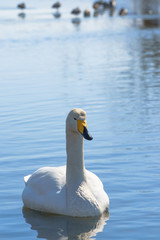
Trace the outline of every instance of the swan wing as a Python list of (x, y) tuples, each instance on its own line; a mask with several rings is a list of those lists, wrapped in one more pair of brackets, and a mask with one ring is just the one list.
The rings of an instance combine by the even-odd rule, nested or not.
[(60, 191), (66, 182), (65, 170), (65, 166), (61, 166), (63, 167), (45, 167), (41, 168), (36, 171), (29, 177), (27, 183), (25, 184), (33, 190), (40, 194), (45, 194), (48, 192), (53, 191), (51, 192), (56, 192)]
[(62, 215), (66, 208), (65, 204), (66, 204), (65, 200), (66, 184), (66, 170), (65, 166), (61, 166), (63, 167), (48, 167), (40, 168), (29, 177), (22, 195), (23, 201), (25, 206), (32, 209), (41, 211), (45, 212), (60, 213), (62, 213)]

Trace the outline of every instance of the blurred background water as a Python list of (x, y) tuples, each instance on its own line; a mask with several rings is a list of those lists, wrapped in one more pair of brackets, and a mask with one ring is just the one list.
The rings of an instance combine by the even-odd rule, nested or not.
[[(118, 0), (114, 12), (108, 10), (93, 18), (92, 0), (75, 1), (71, 0), (61, 1), (62, 5), (60, 11), (61, 17), (57, 19), (53, 15), (56, 11), (50, 7), (54, 2), (50, 0), (26, 0), (27, 9), (22, 11), (16, 8), (18, 0), (6, 0), (0, 2), (0, 167), (0, 239), (61, 239), (88, 239), (93, 236), (97, 239), (159, 239), (160, 229), (160, 100), (160, 0)], [(85, 162), (86, 168), (98, 175), (102, 181), (110, 199), (109, 213), (99, 218), (83, 219), (43, 214), (23, 209), (21, 196), (24, 186), (23, 177), (28, 174), (43, 166), (57, 166), (64, 165), (66, 160), (65, 145), (65, 118), (69, 111), (75, 107), (83, 108), (87, 113), (88, 128), (95, 140), (89, 142), (85, 141)], [(79, 17), (79, 24), (73, 24), (70, 12), (77, 5), (83, 10), (87, 8), (91, 9), (91, 18), (84, 18), (82, 13)], [(124, 7), (129, 10), (127, 16), (119, 16), (119, 10)]]

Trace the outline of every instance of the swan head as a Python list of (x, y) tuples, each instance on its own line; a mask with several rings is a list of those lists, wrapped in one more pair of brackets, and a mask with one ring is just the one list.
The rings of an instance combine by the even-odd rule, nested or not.
[(88, 140), (92, 140), (93, 138), (89, 133), (87, 128), (86, 117), (86, 112), (83, 110), (79, 108), (75, 108), (77, 109), (72, 109), (69, 113), (66, 120), (66, 130), (69, 131), (80, 134), (81, 135), (86, 139)]

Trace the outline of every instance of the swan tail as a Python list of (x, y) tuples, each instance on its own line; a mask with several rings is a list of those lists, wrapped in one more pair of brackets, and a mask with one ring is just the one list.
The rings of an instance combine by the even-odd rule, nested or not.
[(27, 186), (27, 183), (29, 179), (31, 176), (32, 175), (28, 175), (24, 177), (25, 186), (26, 184)]

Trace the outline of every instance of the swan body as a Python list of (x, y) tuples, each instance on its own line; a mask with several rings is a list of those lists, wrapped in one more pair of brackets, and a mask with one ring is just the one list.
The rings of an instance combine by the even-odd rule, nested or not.
[(45, 167), (41, 168), (36, 171), (31, 175), (26, 176), (24, 179), (25, 183), (25, 187), (22, 196), (23, 201), (25, 206), (32, 209), (44, 212), (66, 215), (73, 216), (83, 217), (92, 216), (97, 216), (101, 214), (108, 208), (109, 204), (109, 199), (106, 193), (103, 188), (103, 184), (97, 176), (91, 172), (85, 169), (84, 163), (83, 152), (83, 137), (89, 140), (93, 139), (88, 132), (86, 122), (86, 113), (81, 109), (73, 109), (68, 115), (66, 122), (66, 140), (67, 162), (66, 166), (56, 167)]

